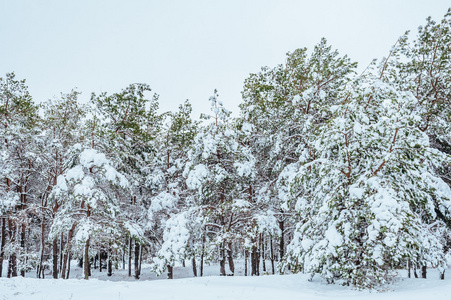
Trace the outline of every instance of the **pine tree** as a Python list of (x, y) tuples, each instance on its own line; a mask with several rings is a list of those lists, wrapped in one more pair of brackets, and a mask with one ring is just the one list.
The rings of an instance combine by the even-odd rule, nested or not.
[(111, 161), (106, 158), (104, 154), (90, 148), (84, 148), (79, 144), (73, 147), (67, 170), (57, 178), (57, 183), (49, 197), (49, 202), (58, 202), (59, 209), (52, 225), (50, 234), (51, 238), (57, 237), (62, 232), (68, 232), (75, 224), (74, 235), (75, 247), (84, 248), (84, 278), (88, 279), (90, 275), (90, 246), (96, 238), (108, 241), (113, 240), (116, 232), (120, 231), (120, 224), (117, 219), (120, 209), (118, 193), (128, 193), (129, 181), (113, 167)]
[[(175, 263), (190, 258), (195, 260), (195, 251), (188, 244), (193, 244), (192, 235), (185, 232), (194, 232), (192, 216), (190, 212), (190, 194), (186, 186), (185, 179), (182, 175), (188, 159), (188, 150), (191, 146), (196, 133), (198, 124), (191, 119), (191, 104), (186, 100), (176, 113), (167, 113), (168, 119), (158, 139), (158, 147), (154, 162), (149, 170), (148, 178), (149, 188), (154, 196), (150, 199), (149, 216), (149, 224), (156, 240), (162, 245), (154, 260), (154, 269), (160, 275), (167, 266), (169, 279), (173, 279), (173, 267)], [(191, 230), (187, 230), (188, 222), (191, 222)], [(184, 241), (174, 241), (179, 237)], [(183, 234), (175, 231), (183, 231)]]
[[(1, 130), (0, 134), (2, 141), (0, 148), (2, 152), (0, 164), (2, 168), (0, 186), (2, 193), (0, 200), (0, 206), (2, 217), (2, 238), (0, 254), (0, 266), (6, 253), (9, 257), (8, 277), (17, 275), (18, 268), (23, 277), (28, 267), (26, 263), (27, 258), (26, 247), (26, 228), (30, 220), (29, 197), (30, 184), (33, 175), (32, 171), (35, 158), (33, 150), (35, 143), (35, 136), (39, 119), (36, 106), (33, 102), (24, 80), (16, 80), (14, 73), (8, 73), (5, 78), (0, 78), (0, 110)], [(6, 234), (6, 223), (8, 227), (8, 234)], [(6, 242), (6, 235), (10, 237)]]
[[(148, 223), (146, 202), (148, 202), (148, 196), (145, 191), (146, 170), (154, 157), (156, 148), (155, 139), (159, 135), (162, 117), (157, 113), (158, 107), (158, 95), (154, 94), (152, 98), (148, 100), (147, 93), (151, 91), (150, 87), (145, 84), (131, 84), (120, 92), (109, 95), (105, 93), (98, 95), (92, 94), (91, 100), (99, 117), (99, 130), (98, 134), (101, 139), (95, 144), (114, 158), (114, 164), (117, 169), (127, 175), (133, 185), (130, 194), (121, 199), (121, 217), (124, 221), (124, 229), (128, 239), (129, 265), (129, 271), (131, 276), (131, 255), (134, 251), (135, 263), (135, 278), (140, 279), (140, 263), (142, 248), (148, 242), (144, 235)], [(132, 241), (136, 245), (132, 252)]]
[(356, 64), (351, 62), (347, 56), (340, 57), (338, 51), (328, 46), (326, 40), (322, 39), (315, 47), (310, 55), (305, 47), (287, 54), (287, 62), (274, 68), (264, 67), (261, 72), (251, 75), (245, 82), (243, 97), (244, 102), (240, 105), (242, 121), (252, 130), (248, 140), (257, 163), (255, 167), (257, 175), (249, 189), (251, 197), (256, 197), (258, 202), (274, 213), (279, 227), (279, 260), (283, 258), (285, 254), (286, 237), (292, 232), (294, 217), (292, 208), (287, 205), (287, 196), (291, 192), (280, 175), (285, 168), (290, 168), (290, 164), (296, 162), (301, 154), (309, 151), (307, 137), (330, 117), (323, 108), (340, 102), (338, 95), (353, 74)]
[[(75, 144), (81, 141), (82, 118), (85, 116), (86, 112), (84, 107), (78, 104), (78, 92), (74, 90), (67, 94), (61, 94), (61, 98), (56, 98), (41, 105), (45, 116), (42, 122), (42, 127), (43, 131), (38, 140), (38, 148), (40, 165), (37, 169), (41, 179), (40, 189), (41, 199), (41, 227), (41, 237), (39, 261), (37, 272), (40, 279), (44, 274), (43, 263), (47, 237), (49, 228), (47, 228), (48, 221), (53, 219), (56, 215), (59, 209), (59, 201), (52, 201), (53, 206), (49, 206), (48, 198), (53, 188), (57, 183), (57, 178), (65, 172), (67, 167), (65, 164), (69, 158), (70, 150)], [(53, 255), (53, 278), (58, 278), (58, 260), (61, 266), (60, 270), (62, 278), (66, 277), (66, 268), (68, 261), (72, 236), (69, 229), (67, 237), (65, 249), (58, 249), (63, 243), (64, 235), (57, 237), (52, 241)], [(60, 239), (60, 245), (58, 245), (58, 239)], [(60, 252), (59, 259), (58, 258), (58, 252)]]
[[(370, 75), (359, 78), (343, 95), (344, 103), (327, 108), (332, 117), (326, 126), (320, 127), (309, 143), (309, 147), (314, 153), (314, 160), (301, 156), (298, 163), (299, 169), (291, 168), (284, 175), (291, 184), (291, 191), (300, 220), (297, 225), (295, 236), (289, 248), (290, 261), (313, 275), (318, 273), (330, 282), (337, 280), (360, 287), (372, 287), (392, 281), (391, 271), (402, 266), (407, 259), (418, 265), (430, 263), (441, 268), (445, 266), (442, 248), (443, 242), (435, 229), (445, 226), (437, 217), (434, 208), (438, 205), (447, 210), (451, 192), (448, 186), (434, 174), (434, 167), (448, 161), (449, 157), (431, 148), (427, 135), (418, 128), (421, 118), (415, 111), (416, 100), (411, 93), (399, 92), (389, 84)], [(430, 219), (436, 222), (431, 227)]]

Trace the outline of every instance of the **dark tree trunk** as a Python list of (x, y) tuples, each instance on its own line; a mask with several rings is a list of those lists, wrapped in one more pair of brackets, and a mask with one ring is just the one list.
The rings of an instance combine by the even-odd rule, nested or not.
[[(75, 229), (76, 225), (76, 223), (74, 223), (72, 227), (69, 231), (67, 239), (66, 248), (64, 252), (63, 259), (63, 264), (61, 273), (63, 279), (67, 279), (68, 277), (70, 265), (70, 258), (71, 246), (71, 242), (73, 237), (73, 233)], [(68, 267), (67, 277), (66, 275), (66, 267)]]
[(90, 261), (89, 254), (90, 238), (88, 238), (87, 242), (86, 240), (84, 255), (84, 279), (87, 280), (89, 279), (90, 273)]
[(134, 260), (134, 264), (135, 276), (134, 274), (135, 279), (139, 279), (140, 278), (139, 261), (140, 246), (138, 242), (136, 240), (135, 242)]
[(103, 251), (99, 250), (98, 258), (99, 264), (99, 272), (102, 272), (103, 268), (102, 267), (102, 252)]
[[(109, 247), (108, 252), (107, 270), (107, 276), (112, 276), (112, 258), (111, 260), (112, 255), (112, 251), (111, 247)], [(101, 265), (101, 260), (100, 262), (100, 267)], [(98, 257), (101, 258), (101, 256)]]
[(284, 237), (284, 221), (279, 221), (279, 227), (281, 231), (281, 233), (279, 245), (279, 261), (283, 261), (282, 260), (284, 256), (284, 242), (285, 244)]
[(196, 260), (194, 256), (192, 259), (192, 263), (193, 273), (194, 277), (197, 277), (197, 271)]
[(203, 275), (204, 259), (204, 255), (202, 252), (201, 256), (200, 265), (200, 277), (204, 276)]
[(52, 248), (53, 246), (53, 269), (52, 274), (54, 279), (57, 279), (58, 277), (58, 242), (56, 238), (53, 241)]
[(93, 268), (96, 269), (97, 269), (97, 261), (100, 260), (99, 267), (100, 268), (99, 272), (103, 271), (102, 270), (101, 265), (101, 252), (100, 249), (94, 257), (94, 264)]
[(4, 249), (6, 242), (6, 219), (4, 216), (2, 219), (1, 233), (0, 254), (0, 277), (2, 277), (3, 266), (4, 254)]
[(257, 251), (256, 246), (254, 246), (252, 247), (251, 258), (251, 276), (254, 276), (258, 275), (257, 272)]
[[(21, 227), (21, 246), (23, 253), (27, 253), (25, 247), (25, 243), (26, 229), (26, 225), (23, 223)], [(25, 269), (21, 269), (20, 272), (21, 276), (24, 277), (25, 277)], [(28, 258), (25, 258), (25, 262), (26, 260)]]
[(131, 277), (131, 272), (132, 274), (131, 270), (132, 254), (132, 240), (130, 237), (129, 241), (128, 262), (128, 276)]
[(440, 274), (440, 279), (443, 280), (445, 279), (445, 270), (443, 270)]
[(204, 259), (205, 243), (205, 235), (203, 235), (202, 238), (202, 249), (201, 253), (200, 270), (200, 277), (204, 276), (203, 275)]
[(411, 278), (411, 263), (410, 258), (407, 263), (408, 267), (408, 278)]
[(64, 236), (62, 232), (61, 235), (60, 245), (59, 252), (59, 271), (62, 272), (63, 257), (64, 241)]
[[(23, 184), (23, 178), (21, 178), (21, 185), (18, 189), (19, 194), (20, 192), (21, 210), (23, 211), (25, 210), (26, 198), (26, 186), (24, 189)], [(22, 249), (22, 253), (27, 253), (25, 247), (25, 241), (26, 229), (25, 220), (23, 220), (21, 225), (20, 240), (20, 245)], [(21, 268), (20, 273), (22, 277), (25, 277), (25, 270)], [(26, 262), (26, 257), (24, 259)]]
[(141, 270), (142, 260), (144, 248), (141, 244), (140, 248), (139, 257), (139, 274), (141, 274)]
[(225, 253), (224, 244), (223, 242), (220, 246), (220, 276), (224, 276), (226, 275), (225, 268)]
[(7, 274), (7, 278), (11, 278), (12, 270), (12, 266), (11, 257), (9, 257), (8, 264)]
[[(70, 262), (68, 262), (69, 258), (68, 257), (68, 253), (66, 253), (68, 252), (64, 253), (63, 258), (63, 264), (61, 272), (61, 277), (62, 279), (66, 279), (66, 270), (69, 263), (70, 266)], [(67, 249), (66, 251), (68, 251)]]
[(260, 252), (260, 248), (258, 245), (256, 248), (256, 259), (255, 257), (256, 263), (255, 261), (256, 265), (256, 275), (259, 276), (260, 274), (260, 258), (261, 254)]
[(427, 273), (427, 266), (423, 266), (422, 269), (422, 278), (426, 279), (427, 275), (426, 277)]
[(173, 267), (170, 265), (168, 265), (167, 268), (167, 273), (168, 279), (173, 279)]
[(266, 272), (266, 268), (265, 255), (265, 242), (263, 234), (261, 234), (261, 250), (262, 264), (263, 272)]
[(37, 268), (37, 277), (40, 278), (41, 278), (41, 272), (43, 275), (43, 263), (45, 247), (45, 237), (44, 239), (45, 231), (45, 215), (46, 214), (42, 213), (41, 228), (41, 238), (40, 242), (41, 244), (41, 248), (40, 255), (39, 264)]
[(229, 268), (232, 274), (233, 276), (235, 271), (233, 258), (232, 253), (232, 242), (229, 242), (228, 245), (227, 254), (228, 258)]
[[(12, 253), (9, 258), (8, 269), (8, 274), (7, 276), (8, 278), (17, 276), (17, 262), (16, 253)], [(15, 235), (16, 228), (11, 219), (9, 219), (8, 222), (10, 240), (11, 244), (14, 244), (16, 240), (16, 233)]]
[(17, 277), (17, 257), (15, 254), (11, 256), (11, 262), (12, 272), (11, 276), (13, 277)]
[(17, 277), (17, 259), (15, 254), (10, 256), (8, 267), (8, 273), (7, 277), (9, 278), (13, 277)]
[(275, 272), (274, 257), (273, 242), (272, 237), (270, 240), (270, 255), (271, 263), (272, 273), (274, 276)]
[(125, 245), (122, 250), (122, 269), (125, 270)]
[(415, 278), (419, 278), (417, 273), (416, 264), (413, 269), (414, 276)]
[(244, 255), (245, 260), (244, 263), (245, 263), (244, 268), (244, 276), (247, 276), (248, 274), (248, 257), (249, 255), (248, 250), (245, 250)]
[(67, 274), (66, 279), (69, 279), (70, 272), (70, 268), (71, 264), (70, 265), (71, 258), (72, 256), (70, 252), (69, 251), (68, 259)]

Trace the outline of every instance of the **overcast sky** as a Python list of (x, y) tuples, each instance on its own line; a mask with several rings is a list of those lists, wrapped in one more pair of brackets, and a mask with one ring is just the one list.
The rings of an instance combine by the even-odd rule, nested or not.
[(91, 92), (117, 92), (131, 83), (141, 82), (149, 84), (153, 91), (160, 95), (160, 106), (163, 111), (174, 110), (187, 98), (193, 105), (196, 119), (200, 112), (208, 112), (208, 99), (215, 88), (219, 91), (220, 99), (237, 117), (244, 78), (266, 65), (272, 67), (284, 62), (286, 53), (301, 47), (312, 48), (323, 36), (342, 54), (346, 54), (359, 63), (361, 69), (365, 68), (372, 59), (384, 57), (400, 35), (410, 29), (414, 34), (418, 26), (424, 24), (427, 16), (432, 16), (436, 20), (441, 19), (451, 4), (449, 0), (418, 1), (414, 0), (352, 0), (266, 1), (262, 0), (220, 1), (133, 1), (81, 1), (0, 0), (0, 77), (13, 70), (17, 77), (26, 79), (31, 94), (36, 102), (41, 102), (75, 88), (82, 93), (81, 99), (86, 102), (90, 97)]

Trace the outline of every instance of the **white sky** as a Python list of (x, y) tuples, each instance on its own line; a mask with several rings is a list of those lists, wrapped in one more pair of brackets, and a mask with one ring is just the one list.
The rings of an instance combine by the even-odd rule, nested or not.
[(193, 105), (196, 119), (201, 112), (208, 112), (208, 98), (216, 87), (225, 106), (237, 116), (244, 79), (265, 65), (272, 67), (284, 62), (286, 53), (300, 47), (312, 48), (323, 36), (342, 54), (346, 54), (359, 63), (361, 69), (365, 68), (372, 59), (385, 56), (399, 36), (409, 29), (415, 34), (417, 26), (424, 24), (428, 15), (439, 21), (451, 5), (450, 1), (434, 0), (425, 1), (409, 0), (330, 0), (266, 1), (262, 0), (194, 1), (133, 1), (83, 1), (0, 0), (0, 77), (13, 70), (19, 79), (25, 78), (35, 102), (40, 102), (76, 88), (82, 92), (81, 99), (87, 102), (91, 93), (105, 91), (109, 93), (119, 91), (131, 83), (140, 82), (149, 84), (160, 97), (161, 111), (174, 110), (187, 98)]

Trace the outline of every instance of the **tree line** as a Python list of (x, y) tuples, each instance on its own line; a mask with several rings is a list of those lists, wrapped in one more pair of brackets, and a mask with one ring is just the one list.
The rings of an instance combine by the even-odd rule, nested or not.
[(205, 262), (218, 262), (220, 275), (235, 274), (234, 259), (244, 258), (246, 275), (291, 271), (318, 274), (327, 281), (368, 288), (391, 282), (399, 268), (417, 271), (421, 266), (426, 277), (426, 266), (438, 267), (444, 277), (447, 253), (450, 247), (451, 207), (451, 9), (439, 23), (429, 18), (414, 37), (402, 35), (385, 58), (371, 63), (362, 74), (356, 74), (357, 64), (346, 56), (342, 56), (322, 39), (310, 52), (305, 47), (288, 53), (285, 63), (272, 68), (265, 67), (245, 79), (239, 117), (232, 118), (215, 91), (209, 100), (211, 113), (196, 120), (191, 119), (192, 105), (186, 100), (176, 112), (158, 113), (158, 96), (145, 84), (132, 84), (116, 93), (92, 94), (89, 104), (80, 104), (76, 89), (39, 105), (33, 102), (24, 80), (17, 80), (13, 72), (0, 79), (0, 178), (1, 251), (0, 256), (0, 276), (14, 277), (36, 269), (37, 278), (44, 278), (46, 269), (51, 269), (53, 278), (70, 278), (70, 260), (78, 258), (83, 266), (85, 279), (89, 278), (92, 267), (106, 268), (109, 276), (115, 268), (128, 266), (130, 276), (140, 277), (142, 259), (150, 260), (157, 274), (165, 272), (172, 278), (174, 264), (191, 260), (194, 276), (202, 276)]

